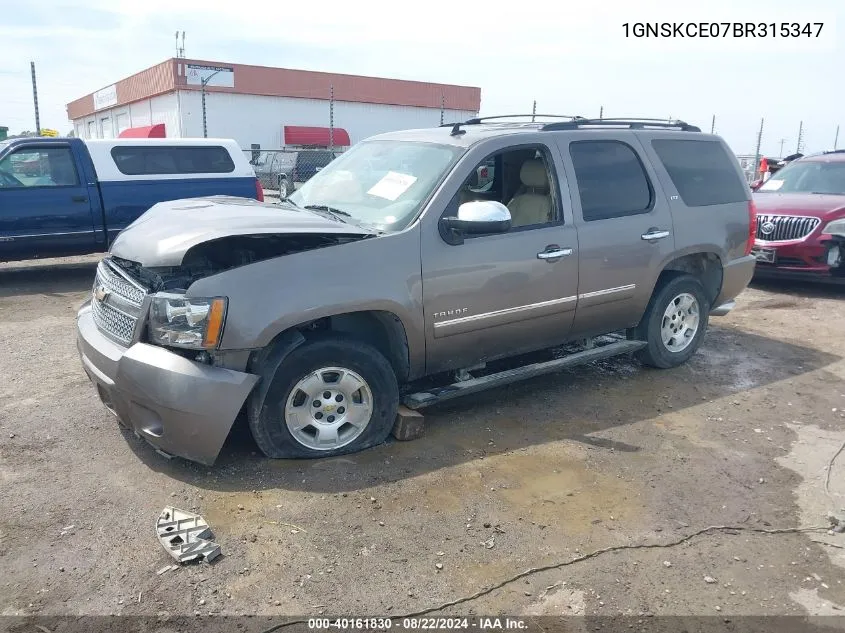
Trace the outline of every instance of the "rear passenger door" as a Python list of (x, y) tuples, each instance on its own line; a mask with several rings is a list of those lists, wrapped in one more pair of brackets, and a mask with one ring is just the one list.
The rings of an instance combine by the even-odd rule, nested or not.
[(674, 251), (674, 227), (670, 209), (651, 165), (644, 159), (642, 146), (633, 135), (608, 131), (583, 139), (584, 132), (562, 136), (559, 142), (564, 162), (574, 184), (571, 189), (575, 217), (578, 223), (579, 259), (578, 305), (573, 326), (573, 335), (593, 335), (635, 326), (644, 312), (663, 263)]

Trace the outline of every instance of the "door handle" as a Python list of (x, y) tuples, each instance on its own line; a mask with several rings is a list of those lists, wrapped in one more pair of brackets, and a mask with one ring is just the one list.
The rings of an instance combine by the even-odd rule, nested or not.
[(647, 232), (641, 235), (641, 239), (647, 241), (654, 241), (665, 238), (669, 237), (670, 233), (669, 231), (662, 230), (655, 228), (650, 228)]
[(76, 195), (71, 197), (72, 202), (78, 202), (80, 203), (87, 202), (87, 197), (83, 195)]
[(569, 256), (573, 253), (573, 248), (567, 248), (553, 247), (555, 248), (548, 249), (537, 254), (537, 258), (544, 260), (551, 260)]

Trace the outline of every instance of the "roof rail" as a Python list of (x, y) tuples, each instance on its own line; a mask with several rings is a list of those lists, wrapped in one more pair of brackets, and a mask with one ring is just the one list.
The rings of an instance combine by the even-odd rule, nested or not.
[(626, 127), (630, 129), (660, 128), (669, 129), (677, 129), (684, 131), (701, 132), (701, 129), (680, 120), (637, 118), (615, 118), (585, 119), (580, 117), (569, 121), (548, 123), (542, 126), (540, 130), (547, 131), (578, 129), (582, 126)]
[(575, 115), (567, 115), (545, 114), (530, 113), (526, 114), (501, 115), (482, 117), (477, 117), (471, 118), (463, 122), (443, 123), (438, 127), (448, 127), (452, 128), (451, 135), (457, 135), (466, 132), (461, 130), (461, 126), (474, 125), (478, 125), (489, 121), (496, 120), (518, 118), (531, 118), (531, 121), (540, 125), (541, 123), (534, 120), (537, 118), (552, 118), (569, 119), (570, 121), (583, 120), (587, 120), (582, 117)]

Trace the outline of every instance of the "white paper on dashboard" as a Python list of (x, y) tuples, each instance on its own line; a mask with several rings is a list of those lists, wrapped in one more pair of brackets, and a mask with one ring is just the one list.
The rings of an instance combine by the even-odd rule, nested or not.
[(784, 182), (783, 180), (769, 180), (763, 184), (758, 190), (765, 191), (777, 191), (783, 186)]
[(392, 201), (394, 201), (413, 185), (417, 178), (406, 174), (402, 174), (397, 172), (390, 171), (366, 193)]

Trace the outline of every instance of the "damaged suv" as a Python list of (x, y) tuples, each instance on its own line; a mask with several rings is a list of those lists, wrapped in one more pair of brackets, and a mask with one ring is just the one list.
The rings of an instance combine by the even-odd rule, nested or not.
[[(633, 353), (647, 365), (667, 369), (687, 361), (700, 345), (710, 316), (725, 314), (754, 274), (755, 209), (738, 163), (723, 141), (681, 121), (583, 119), (577, 116), (532, 123), (502, 117), (377, 136), (355, 145), (278, 205), (220, 196), (158, 204), (121, 233), (98, 268), (91, 297), (78, 314), (78, 346), (84, 367), (106, 406), (127, 426), (161, 452), (213, 464), (238, 414), (245, 413), (255, 441), (266, 456), (305, 458), (351, 453), (383, 442), (389, 434), (401, 402), (415, 410), (449, 398), (618, 354)], [(479, 187), (478, 169), (487, 165), (492, 182)], [(547, 358), (537, 355), (550, 347), (558, 350)]]

